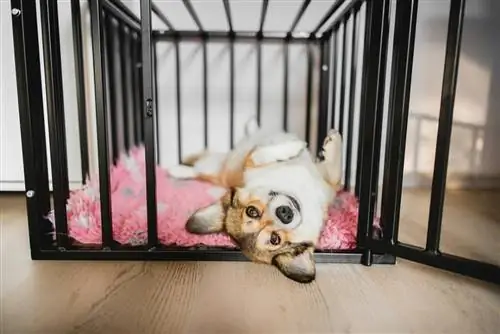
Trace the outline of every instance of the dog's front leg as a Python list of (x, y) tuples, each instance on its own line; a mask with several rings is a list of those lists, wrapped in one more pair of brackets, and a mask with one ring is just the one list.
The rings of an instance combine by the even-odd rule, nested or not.
[[(225, 154), (204, 152), (204, 153), (192, 156), (184, 160), (182, 164), (170, 167), (168, 169), (170, 176), (177, 179), (197, 179), (204, 176), (211, 175), (214, 180), (221, 170), (225, 159)], [(209, 181), (207, 177), (205, 177), (205, 181)]]

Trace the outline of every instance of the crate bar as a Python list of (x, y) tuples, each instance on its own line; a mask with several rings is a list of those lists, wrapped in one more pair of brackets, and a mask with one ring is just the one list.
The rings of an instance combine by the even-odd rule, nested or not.
[(178, 154), (178, 164), (182, 163), (182, 141), (181, 143), (182, 135), (182, 111), (181, 88), (181, 82), (180, 59), (180, 49), (179, 40), (176, 40), (174, 46), (175, 44), (175, 51), (176, 73), (176, 92), (177, 114), (177, 132)]
[(13, 37), (20, 124), (22, 143), (22, 150), (24, 165), (24, 176), (27, 199), (27, 209), (31, 255), (33, 259), (37, 258), (40, 250), (50, 248), (52, 227), (51, 223), (45, 218), (50, 210), (49, 183), (48, 178), (47, 155), (39, 152), (46, 152), (46, 139), (45, 134), (42, 89), (36, 7), (35, 1), (11, 0)]
[(284, 131), (288, 131), (288, 91), (289, 89), (288, 85), (289, 77), (289, 44), (287, 40), (286, 40), (283, 46), (284, 48), (284, 72), (283, 95), (283, 129)]
[(134, 97), (135, 99), (134, 84), (134, 59), (133, 61), (134, 56), (131, 50), (133, 41), (133, 36), (134, 32), (127, 27), (125, 27), (124, 36), (125, 38), (123, 47), (122, 52), (127, 54), (125, 57), (125, 79), (124, 83), (125, 87), (124, 93), (126, 97), (126, 102), (125, 109), (126, 107), (127, 127), (128, 145), (128, 149), (132, 148), (135, 144), (136, 141), (135, 136), (135, 110), (134, 108), (135, 104)]
[(126, 88), (123, 93), (127, 96), (126, 101), (125, 109), (126, 107), (127, 127), (128, 145), (128, 149), (132, 148), (135, 144), (135, 122), (134, 115), (135, 117), (134, 100), (134, 73), (133, 75), (134, 67), (133, 54), (131, 51), (133, 40), (133, 31), (126, 27), (125, 26), (124, 36), (125, 38), (123, 47), (122, 52), (127, 53), (127, 55), (125, 58), (125, 79), (124, 84)]
[(344, 187), (345, 190), (350, 190), (351, 186), (350, 182), (351, 178), (352, 148), (353, 134), (354, 108), (355, 106), (356, 86), (356, 78), (357, 74), (356, 67), (357, 57), (358, 53), (357, 40), (358, 33), (357, 32), (358, 27), (357, 24), (357, 17), (359, 9), (359, 5), (351, 10), (352, 23), (351, 38), (350, 82), (349, 85), (349, 105), (347, 125), (346, 148), (345, 168)]
[[(338, 29), (334, 29), (332, 32), (331, 42), (333, 46), (333, 51), (331, 55), (331, 60), (332, 82), (332, 86), (331, 90), (332, 94), (331, 105), (331, 123), (330, 128), (335, 128), (336, 100), (336, 88), (337, 82), (336, 78), (337, 70), (337, 50), (338, 52), (337, 45), (338, 47), (337, 39)], [(341, 108), (340, 111), (341, 113)]]
[[(104, 56), (103, 60), (104, 64), (104, 68), (105, 84), (104, 88), (107, 93), (105, 97), (107, 120), (106, 129), (108, 136), (108, 159), (108, 163), (113, 163), (113, 140), (109, 138), (112, 134), (112, 122), (108, 121), (111, 119), (111, 113), (112, 107), (111, 96), (109, 93), (110, 78), (110, 74), (109, 70), (111, 66), (109, 65), (108, 48), (108, 35), (109, 31), (105, 31), (103, 35), (103, 40), (102, 40)], [(104, 26), (106, 25), (106, 22), (109, 16), (105, 10), (101, 10), (101, 21)]]
[(112, 43), (112, 51), (110, 59), (111, 60), (111, 64), (114, 68), (114, 73), (115, 77), (114, 80), (116, 87), (108, 87), (114, 94), (115, 99), (113, 105), (114, 114), (111, 115), (114, 117), (114, 123), (116, 146), (116, 162), (120, 155), (125, 149), (124, 119), (125, 111), (123, 103), (124, 102), (123, 91), (123, 83), (124, 79), (122, 70), (123, 70), (122, 64), (121, 45), (122, 42), (121, 37), (121, 27), (122, 23), (118, 20), (116, 24), (112, 24), (112, 34), (113, 38)]
[[(362, 71), (361, 79), (360, 104), (359, 116), (358, 131), (358, 143), (357, 148), (356, 167), (355, 182), (354, 189), (356, 198), (359, 198), (361, 185), (361, 177), (363, 165), (362, 164), (363, 148), (364, 125), (365, 113), (363, 112), (364, 86), (367, 81), (362, 79), (366, 73), (367, 69), (367, 64), (366, 60), (369, 55), (368, 48), (366, 47), (369, 40), (367, 25), (367, 17), (368, 13), (366, 4), (365, 2), (364, 11), (364, 20), (363, 22), (365, 25), (364, 37), (362, 42), (364, 47), (363, 52), (361, 63), (361, 73)], [(359, 234), (359, 225), (358, 227), (358, 236)]]
[(311, 34), (313, 36), (317, 34), (321, 28), (343, 4), (344, 4), (345, 0), (337, 0), (330, 8), (328, 11), (322, 18), (318, 25), (316, 26)]
[(107, 54), (105, 65), (107, 72), (107, 84), (106, 88), (108, 91), (108, 109), (107, 111), (111, 121), (107, 124), (109, 133), (111, 136), (111, 162), (114, 163), (118, 158), (119, 154), (117, 126), (118, 102), (118, 96), (116, 88), (117, 85), (116, 80), (116, 71), (115, 62), (111, 60), (115, 59), (114, 55), (120, 56), (115, 52), (116, 38), (116, 31), (113, 22), (113, 16), (109, 15), (105, 15), (104, 20), (104, 25), (106, 37), (104, 41)]
[(113, 243), (111, 206), (109, 189), (110, 189), (109, 179), (107, 121), (106, 98), (105, 65), (104, 61), (105, 53), (103, 39), (104, 41), (104, 33), (102, 23), (102, 4), (101, 0), (90, 0), (91, 29), (94, 72), (96, 113), (99, 176), (100, 201), (102, 236), (102, 245), (104, 249), (109, 249)]
[[(103, 0), (102, 4), (106, 11), (108, 13), (120, 21), (128, 25), (132, 29), (136, 31), (140, 31), (140, 20), (124, 5), (119, 1)], [(122, 5), (116, 5), (120, 3)]]
[[(40, 1), (41, 15), (41, 22), (44, 58), (45, 80), (48, 111), (49, 137), (53, 190), (53, 196), (55, 215), (56, 238), (58, 247), (68, 248), (68, 233), (66, 207), (66, 202), (69, 195), (69, 188), (65, 123), (60, 47), (57, 2), (46, 0)], [(44, 154), (39, 151), (38, 154)]]
[(190, 0), (184, 0), (183, 2), (185, 6), (196, 25), (198, 30), (201, 32), (205, 31), (204, 30), (203, 26), (192, 4)]
[[(230, 71), (230, 107), (229, 105), (230, 113), (229, 117), (230, 135), (230, 149), (233, 149), (234, 145), (234, 111), (235, 97), (234, 78), (235, 74), (234, 53), (234, 33), (231, 14), (230, 9), (229, 0), (224, 0), (223, 2), (226, 16), (229, 28), (229, 32), (230, 40), (229, 44), (230, 50)], [(204, 62), (204, 74), (206, 78), (206, 65)], [(204, 55), (206, 58), (206, 49)], [(205, 122), (208, 120), (205, 118)], [(203, 40), (206, 41), (206, 39)]]
[(307, 68), (306, 91), (306, 118), (305, 138), (309, 147), (311, 142), (310, 138), (311, 116), (312, 106), (313, 74), (313, 67), (314, 63), (312, 46), (310, 42), (306, 45), (307, 51)]
[[(139, 119), (141, 116), (140, 109), (141, 111), (141, 101), (138, 89), (133, 89), (133, 115), (134, 123), (133, 121), (134, 141), (134, 145), (139, 145), (140, 141), (140, 133), (139, 129), (140, 125), (140, 121)], [(132, 87), (140, 87), (139, 82), (138, 68), (137, 66), (139, 62), (137, 54), (137, 35), (133, 32), (131, 32), (131, 36), (130, 47), (131, 58), (132, 82)]]
[[(364, 125), (365, 113), (363, 112), (364, 86), (366, 84), (366, 80), (363, 79), (366, 74), (367, 68), (367, 60), (369, 56), (369, 51), (367, 47), (367, 41), (369, 41), (369, 36), (367, 26), (368, 16), (368, 12), (367, 8), (368, 6), (365, 1), (363, 11), (364, 15), (363, 22), (365, 26), (364, 32), (362, 32), (364, 36), (362, 40), (360, 39), (363, 44), (363, 53), (361, 61), (361, 73), (360, 106), (359, 114), (358, 133), (358, 143), (357, 147), (356, 168), (354, 191), (357, 198), (359, 198), (361, 185), (361, 177), (363, 165), (362, 164), (363, 148), (364, 129)], [(358, 227), (358, 236), (359, 234), (359, 225)], [(361, 27), (361, 21), (360, 24)]]
[(202, 46), (203, 68), (203, 110), (204, 132), (204, 146), (206, 150), (209, 144), (208, 140), (208, 82), (208, 56), (207, 43), (204, 39)]
[(372, 256), (371, 250), (367, 246), (367, 242), (373, 231), (373, 220), (377, 194), (379, 161), (384, 92), (386, 57), (389, 22), (389, 0), (381, 1), (367, 1), (367, 10), (365, 42), (365, 49), (362, 100), (362, 106), (361, 111), (364, 116), (364, 123), (362, 140), (363, 152), (361, 159), (362, 173), (361, 171), (360, 197), (357, 241), (359, 247), (365, 251), (363, 264), (370, 265)]
[(495, 265), (465, 258), (445, 253), (441, 253), (437, 254), (429, 252), (422, 248), (399, 242), (397, 242), (393, 245), (382, 243), (379, 241), (375, 240), (370, 243), (370, 247), (376, 252), (390, 252), (396, 256), (427, 265), (440, 269), (486, 281), (496, 284), (500, 284), (500, 267)]
[[(343, 136), (344, 134), (344, 124), (345, 102), (346, 76), (347, 68), (346, 64), (347, 56), (347, 45), (346, 41), (347, 29), (347, 24), (349, 16), (347, 14), (344, 18), (342, 25), (343, 26), (342, 33), (342, 51), (341, 58), (342, 56), (341, 64), (342, 68), (341, 69), (340, 90), (339, 113), (339, 125), (338, 129), (340, 134)], [(351, 108), (351, 106), (348, 107)]]
[[(140, 139), (141, 143), (144, 143), (145, 137), (144, 121), (145, 117), (143, 113), (143, 108), (144, 98), (143, 89), (138, 89), (140, 97), (138, 105), (139, 107), (137, 111), (139, 122), (139, 127)], [(139, 87), (143, 87), (143, 69), (142, 46), (142, 39), (140, 34), (138, 33), (139, 38), (137, 41), (137, 49), (136, 47), (137, 56), (140, 61), (138, 65), (138, 71)]]
[(244, 39), (246, 35), (250, 39), (257, 39), (257, 103), (257, 122), (260, 127), (261, 123), (262, 103), (262, 43), (264, 38), (263, 33), (263, 29), (267, 13), (268, 5), (269, 0), (263, 0), (261, 10), (260, 20), (259, 25), (259, 29), (257, 34), (239, 34), (233, 33), (233, 38)]
[(245, 32), (215, 31), (202, 31), (204, 32), (196, 31), (154, 31), (153, 34), (154, 38), (158, 41), (173, 41), (177, 39), (189, 41), (201, 41), (205, 39), (209, 41), (216, 41), (227, 42), (233, 38), (239, 41), (257, 41), (282, 42), (288, 39), (290, 43), (306, 43), (311, 40), (316, 40), (314, 36), (309, 37), (305, 36), (294, 36), (288, 37), (286, 33), (268, 32), (260, 34), (257, 32)]
[(130, 96), (128, 88), (131, 84), (127, 69), (130, 67), (126, 66), (130, 59), (130, 55), (127, 51), (128, 47), (127, 43), (128, 39), (127, 29), (124, 24), (119, 24), (119, 35), (120, 37), (119, 42), (121, 73), (122, 103), (123, 130), (124, 147), (127, 152), (132, 146), (132, 143), (129, 132), (129, 123), (132, 121), (129, 117), (129, 105), (130, 107), (129, 98)]
[(234, 87), (235, 83), (234, 81), (235, 73), (234, 50), (234, 41), (232, 38), (229, 45), (230, 57), (230, 64), (229, 62), (230, 70), (230, 89), (229, 122), (230, 130), (229, 128), (230, 138), (230, 148), (233, 149), (234, 147), (234, 113), (235, 95), (235, 91)]
[(155, 130), (155, 150), (156, 162), (159, 166), (160, 162), (160, 153), (159, 130), (159, 125), (160, 121), (159, 112), (159, 105), (158, 82), (158, 56), (157, 51), (156, 42), (153, 41), (152, 45), (153, 59), (153, 72), (154, 98), (155, 112), (154, 116)]
[(331, 22), (330, 23), (329, 27), (324, 31), (328, 31), (330, 30), (334, 27), (339, 24), (339, 22), (345, 18), (353, 8), (359, 8), (363, 2), (368, 2), (365, 0), (353, 0), (347, 4), (337, 15), (337, 18)]
[(262, 101), (262, 42), (259, 38), (259, 40), (257, 40), (257, 51), (256, 49), (257, 64), (256, 69), (257, 67), (257, 78), (256, 99), (256, 104), (257, 112), (256, 110), (257, 118), (257, 122), (260, 127), (261, 123)]
[(77, 102), (78, 115), (79, 133), (81, 164), (82, 183), (84, 183), (89, 173), (89, 157), (87, 131), (86, 106), (83, 57), (82, 37), (80, 4), (79, 0), (71, 0), (71, 14), (72, 22), (73, 44), (74, 59)]
[(426, 250), (434, 253), (439, 251), (441, 228), (445, 196), (447, 171), (452, 129), (454, 104), (456, 91), (459, 64), (461, 40), (465, 7), (465, 0), (451, 1), (450, 8), (447, 42), (443, 79), (440, 111), (432, 186), (430, 204), (429, 221), (427, 235)]
[(330, 45), (328, 41), (330, 39), (327, 37), (320, 41), (321, 54), (320, 59), (320, 79), (318, 113), (317, 138), (316, 156), (320, 153), (323, 143), (327, 133), (328, 111), (329, 90), (330, 70)]
[(165, 24), (170, 31), (175, 31), (175, 29), (171, 22), (168, 19), (159, 8), (156, 4), (153, 3), (151, 4), (153, 13), (157, 15), (160, 20)]
[(258, 35), (262, 36), (263, 34), (263, 29), (265, 22), (265, 21), (267, 14), (269, 2), (269, 0), (263, 0), (262, 3), (260, 21)]
[(116, 7), (119, 11), (123, 13), (130, 18), (130, 19), (138, 24), (140, 30), (141, 19), (135, 15), (135, 13), (127, 6), (120, 0), (103, 0), (104, 2), (104, 7), (106, 7), (110, 4)]
[(234, 32), (232, 20), (232, 17), (230, 7), (229, 0), (223, 0), (224, 7), (227, 20), (228, 24), (229, 30), (231, 33)]
[[(42, 253), (43, 258), (49, 260), (77, 260), (110, 261), (128, 261), (145, 260), (158, 261), (162, 260), (181, 261), (236, 261), (247, 262), (248, 260), (239, 250), (216, 250), (212, 249), (194, 250), (176, 249), (160, 248), (152, 251), (142, 249), (126, 250), (114, 250), (111, 252), (105, 252), (97, 250), (71, 250), (63, 253), (48, 250)], [(361, 264), (362, 254), (358, 252), (317, 252), (314, 254), (316, 263), (344, 263), (349, 264), (354, 263)], [(374, 258), (373, 262), (377, 264), (395, 264), (395, 256), (388, 254), (374, 254)]]
[(143, 66), (143, 108), (145, 116), (144, 122), (145, 142), (146, 182), (147, 208), (148, 242), (148, 248), (153, 249), (158, 245), (157, 220), (156, 189), (156, 170), (155, 147), (155, 116), (157, 107), (154, 102), (153, 65), (152, 45), (151, 0), (143, 0), (141, 3), (141, 39)]
[(288, 35), (291, 36), (293, 32), (296, 28), (301, 19), (308, 7), (311, 2), (311, 0), (304, 0), (302, 4), (288, 32)]
[(418, 6), (418, 0), (410, 1), (399, 1), (396, 6), (395, 19), (395, 33), (393, 43), (393, 53), (390, 103), (388, 113), (385, 167), (383, 182), (381, 214), (381, 224), (383, 228), (383, 237), (393, 245), (398, 238), (398, 231), (402, 190), (403, 174), (409, 107), (414, 48)]

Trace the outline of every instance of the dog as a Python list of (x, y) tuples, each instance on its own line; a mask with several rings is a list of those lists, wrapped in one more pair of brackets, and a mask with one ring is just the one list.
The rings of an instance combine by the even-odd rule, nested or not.
[(260, 129), (255, 125), (253, 130), (248, 130), (252, 127), (247, 123), (247, 134), (228, 154), (218, 154), (206, 152), (190, 157), (180, 165), (168, 170), (173, 178), (204, 180), (222, 188), (226, 191), (218, 201), (193, 213), (186, 223), (186, 229), (193, 234), (227, 233), (238, 246), (246, 257), (254, 262), (274, 265), (287, 277), (297, 282), (308, 283), (315, 279), (316, 271), (314, 251), (325, 222), (328, 208), (340, 187), (342, 153), (342, 140), (338, 131), (331, 129), (324, 140), (321, 152), (321, 159), (313, 159), (307, 147), (307, 143), (290, 132), (271, 132)]

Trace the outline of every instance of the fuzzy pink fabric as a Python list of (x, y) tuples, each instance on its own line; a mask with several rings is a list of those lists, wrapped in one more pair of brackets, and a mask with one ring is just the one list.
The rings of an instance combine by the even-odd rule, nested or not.
[[(185, 230), (185, 224), (189, 216), (198, 209), (214, 202), (220, 195), (221, 189), (210, 184), (192, 180), (176, 180), (168, 177), (168, 173), (157, 166), (156, 171), (158, 222), (158, 236), (161, 244), (187, 247), (201, 245), (236, 248), (234, 244), (227, 235), (217, 234), (201, 236), (191, 234)], [(123, 155), (110, 171), (110, 187), (112, 208), (113, 234), (115, 240), (121, 244), (140, 245), (147, 243), (146, 185), (144, 151), (143, 146), (131, 150), (128, 155)], [(98, 176), (94, 176), (80, 189), (71, 193), (67, 206), (69, 236), (78, 243), (96, 245), (101, 244), (101, 223)], [(358, 200), (349, 192), (340, 192), (330, 207), (326, 224), (321, 236), (318, 248), (322, 250), (351, 249), (356, 247)], [(54, 224), (54, 216), (52, 211), (48, 217)]]

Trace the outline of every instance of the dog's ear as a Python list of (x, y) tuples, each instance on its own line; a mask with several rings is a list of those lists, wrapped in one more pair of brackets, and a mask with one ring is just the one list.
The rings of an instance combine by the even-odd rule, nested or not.
[(292, 251), (276, 255), (273, 259), (272, 263), (287, 277), (300, 283), (311, 283), (315, 278), (316, 272), (314, 256), (314, 248), (310, 246), (299, 245), (292, 248)]
[(186, 230), (191, 233), (196, 234), (206, 234), (215, 233), (223, 231), (224, 225), (223, 221), (225, 216), (223, 206), (220, 200), (215, 203), (211, 205), (201, 209), (197, 210), (188, 220), (186, 224)]

